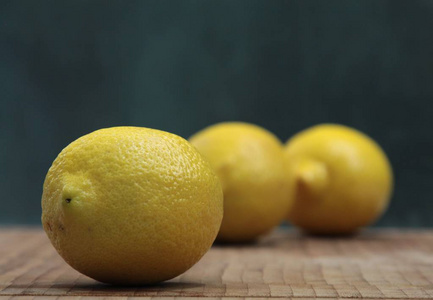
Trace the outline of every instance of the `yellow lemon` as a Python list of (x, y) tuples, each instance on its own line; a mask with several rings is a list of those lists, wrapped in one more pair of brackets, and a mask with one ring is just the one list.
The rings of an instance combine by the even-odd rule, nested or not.
[(370, 224), (378, 218), (386, 209), (391, 195), (393, 182), (391, 166), (384, 152), (371, 138), (356, 130), (340, 125), (325, 124), (313, 127), (299, 133), (288, 141), (285, 150), (285, 156), (291, 181), (294, 185), (295, 193), (295, 200), (288, 219), (295, 225), (311, 233), (326, 234), (344, 234), (351, 233), (360, 227)]
[(80, 272), (101, 282), (117, 284), (150, 284), (170, 279), (186, 271), (202, 257), (211, 246), (218, 232), (223, 214), (223, 196), (219, 180), (210, 166), (189, 142), (176, 135), (152, 129), (133, 127), (114, 127), (96, 131), (80, 138), (68, 145), (57, 157), (49, 170), (44, 183), (42, 202), (42, 224), (51, 242), (67, 263)]
[(249, 241), (268, 231), (281, 222), (287, 214), (290, 206), (289, 191), (285, 176), (283, 149), (281, 142), (271, 133), (262, 128), (249, 124), (232, 122), (234, 123), (222, 123), (211, 126), (199, 132), (190, 138), (190, 142), (207, 158), (221, 180), (224, 196), (224, 217), (217, 239), (221, 241), (234, 242), (240, 242)]

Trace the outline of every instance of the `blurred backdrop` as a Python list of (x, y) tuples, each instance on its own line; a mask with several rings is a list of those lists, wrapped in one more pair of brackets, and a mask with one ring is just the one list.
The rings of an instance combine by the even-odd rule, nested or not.
[(272, 131), (283, 141), (304, 128), (323, 122), (335, 122), (355, 127), (373, 137), (388, 154), (395, 172), (395, 191), (390, 208), (377, 226), (433, 226), (433, 145), (431, 132), (433, 123), (433, 1), (424, 0), (402, 1), (393, 0), (351, 1), (231, 1), (188, 0), (178, 1), (90, 1), (86, 0), (52, 1), (0, 1), (0, 224), (40, 223), (42, 185), (46, 172), (61, 149), (77, 138), (99, 128), (123, 125), (143, 126), (165, 130), (187, 137), (206, 126), (220, 121), (237, 120), (255, 123)]

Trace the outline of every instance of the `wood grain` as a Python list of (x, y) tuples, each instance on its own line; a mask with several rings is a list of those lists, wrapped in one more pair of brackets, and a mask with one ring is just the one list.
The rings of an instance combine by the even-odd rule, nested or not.
[(0, 229), (0, 297), (6, 299), (19, 299), (23, 296), (31, 296), (35, 299), (44, 299), (48, 296), (63, 296), (67, 299), (91, 299), (91, 297), (110, 297), (110, 299), (132, 299), (136, 297), (159, 298), (185, 297), (234, 298), (291, 298), (295, 299), (320, 298), (354, 298), (377, 299), (433, 298), (433, 230), (415, 231), (387, 230), (366, 231), (356, 237), (336, 238), (308, 237), (289, 230), (279, 230), (267, 236), (255, 244), (248, 245), (214, 246), (197, 265), (182, 275), (170, 281), (152, 287), (116, 287), (99, 283), (73, 270), (59, 257), (41, 229), (6, 229)]

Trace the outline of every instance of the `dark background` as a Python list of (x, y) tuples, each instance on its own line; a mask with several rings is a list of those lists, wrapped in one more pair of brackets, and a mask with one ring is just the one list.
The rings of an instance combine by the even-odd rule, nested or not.
[(377, 140), (388, 154), (394, 168), (396, 185), (390, 209), (377, 225), (384, 226), (432, 226), (433, 196), (433, 143), (431, 139), (433, 106), (433, 1), (321, 1), (204, 1), (88, 1), (70, 0), (66, 1), (0, 1), (0, 224), (39, 223), (43, 179), (49, 167), (61, 149), (80, 136), (100, 128), (122, 125), (133, 125), (162, 129), (187, 137), (206, 126), (220, 121), (237, 120), (255, 123), (272, 131), (284, 141), (296, 132), (317, 123), (334, 122), (353, 126)]

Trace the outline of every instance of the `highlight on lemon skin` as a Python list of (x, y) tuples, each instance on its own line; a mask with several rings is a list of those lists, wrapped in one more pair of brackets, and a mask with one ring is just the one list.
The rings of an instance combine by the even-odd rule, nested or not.
[(101, 282), (126, 285), (139, 285), (152, 284), (176, 277), (194, 265), (210, 248), (219, 230), (223, 213), (223, 198), (221, 185), (214, 171), (191, 144), (182, 138), (170, 133), (152, 129), (133, 127), (114, 127), (96, 131), (80, 138), (68, 145), (57, 157), (49, 170), (44, 183), (42, 199), (42, 224), (52, 244), (67, 263), (80, 272)]
[(292, 184), (293, 190), (294, 203), (288, 218), (291, 223), (307, 232), (318, 234), (349, 234), (376, 221), (387, 209), (391, 197), (393, 186), (393, 178), (392, 169), (386, 154), (376, 142), (364, 134), (352, 128), (335, 124), (323, 124), (304, 130), (287, 141), (285, 148), (285, 157), (289, 180)]
[(224, 197), (224, 215), (222, 223), (217, 239), (222, 242), (246, 242), (251, 241), (266, 233), (279, 224), (286, 216), (291, 205), (290, 188), (286, 178), (282, 143), (270, 132), (256, 125), (238, 122), (228, 122), (214, 125), (204, 129), (192, 136), (189, 140), (210, 163), (221, 181)]

